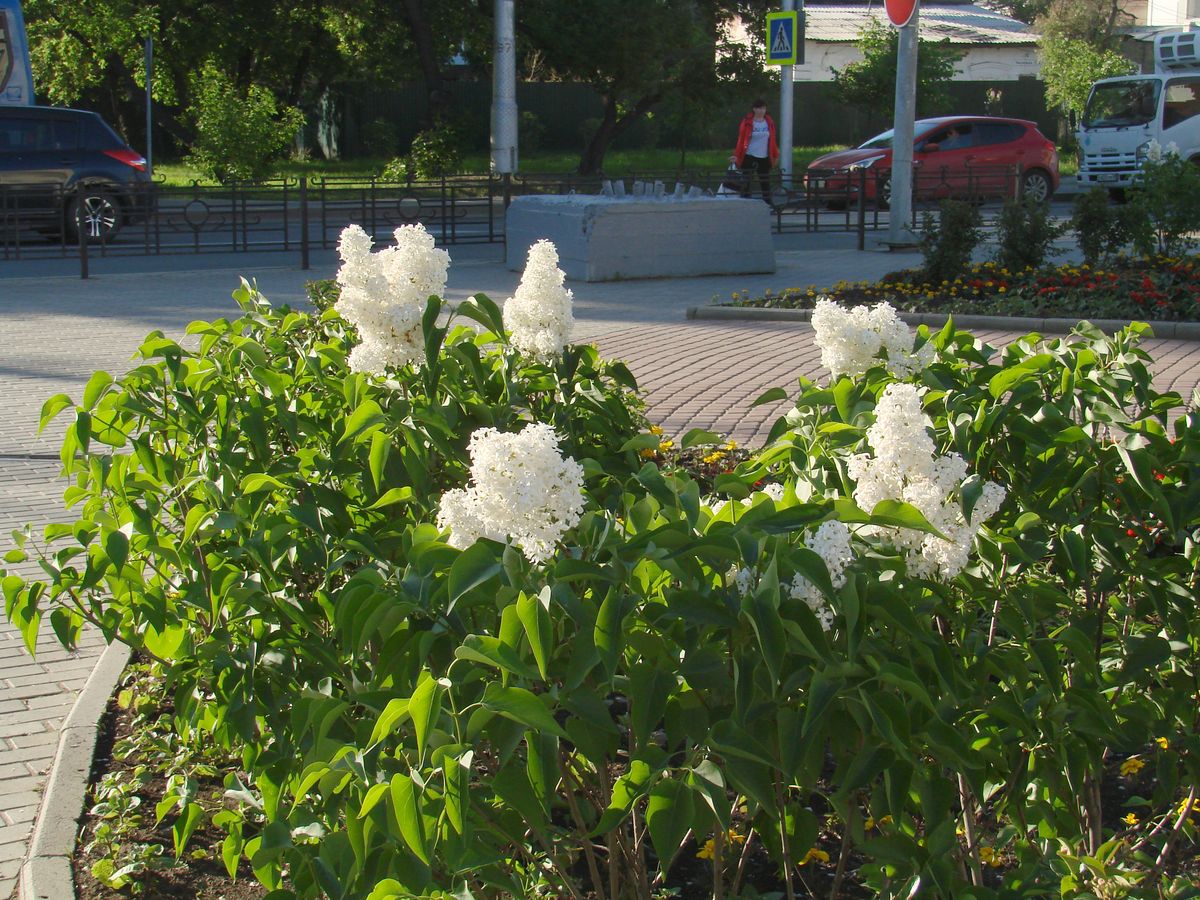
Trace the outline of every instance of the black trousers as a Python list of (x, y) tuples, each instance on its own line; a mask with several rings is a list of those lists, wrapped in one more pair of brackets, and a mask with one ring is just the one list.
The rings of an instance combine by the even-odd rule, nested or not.
[(754, 172), (758, 174), (763, 198), (769, 202), (771, 194), (770, 175), (772, 166), (769, 158), (757, 157), (749, 155), (744, 155), (741, 168), (745, 181), (742, 196), (749, 197), (751, 193), (751, 185)]

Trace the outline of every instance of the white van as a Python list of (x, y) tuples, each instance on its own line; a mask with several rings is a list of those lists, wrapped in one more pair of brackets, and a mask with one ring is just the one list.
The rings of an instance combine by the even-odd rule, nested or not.
[(1153, 140), (1164, 148), (1173, 143), (1185, 159), (1200, 161), (1200, 30), (1159, 34), (1155, 41), (1155, 73), (1104, 79), (1094, 84), (1077, 134), (1079, 149), (1078, 182), (1088, 188), (1098, 186), (1117, 191), (1132, 185)]

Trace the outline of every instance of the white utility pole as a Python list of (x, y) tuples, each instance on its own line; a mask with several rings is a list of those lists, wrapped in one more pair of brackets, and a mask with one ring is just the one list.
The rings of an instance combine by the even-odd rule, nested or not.
[(518, 110), (515, 95), (515, 57), (514, 0), (494, 0), (494, 59), (493, 100), (491, 110), (491, 164), (497, 174), (510, 175), (516, 172), (518, 167)]
[(898, 58), (894, 118), (889, 230), (888, 243), (893, 246), (911, 245), (917, 240), (911, 228), (913, 187), (913, 156), (919, 11), (915, 8), (909, 21), (899, 29)]
[[(793, 66), (784, 64), (781, 68), (781, 91), (780, 95), (778, 143), (780, 155), (780, 167), (784, 189), (791, 189), (793, 166), (794, 100)], [(781, 11), (788, 12), (795, 10), (795, 0), (782, 0)], [(798, 32), (794, 34), (794, 40), (799, 42), (800, 36)]]
[(149, 175), (153, 176), (153, 147), (152, 132), (153, 122), (152, 99), (153, 65), (153, 37), (147, 36), (145, 40), (144, 53), (145, 83), (146, 123), (145, 152), (146, 168)]

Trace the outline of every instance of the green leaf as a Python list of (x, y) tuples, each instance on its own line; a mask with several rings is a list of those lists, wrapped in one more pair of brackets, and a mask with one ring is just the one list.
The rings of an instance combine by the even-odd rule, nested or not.
[(494, 335), (503, 340), (507, 337), (501, 310), (486, 294), (478, 293), (456, 307), (455, 314), (464, 316), (478, 322)]
[(391, 450), (391, 437), (381, 430), (372, 434), (369, 455), (369, 469), (375, 489), (379, 490), (383, 482), (385, 466)]
[(723, 444), (725, 439), (721, 435), (699, 428), (693, 428), (686, 433), (681, 441), (681, 448), (686, 449), (699, 445)]
[(527, 690), (517, 687), (504, 687), (493, 682), (488, 684), (485, 690), (482, 702), (483, 707), (506, 717), (536, 731), (548, 733), (563, 738), (568, 737), (538, 696)]
[(640, 663), (633, 668), (629, 678), (630, 686), (629, 692), (630, 720), (638, 747), (649, 744), (652, 732), (658, 725), (665, 714), (668, 697), (677, 685), (676, 678), (671, 672), (660, 666), (647, 663)]
[(245, 476), (242, 480), (240, 487), (243, 494), (252, 494), (267, 490), (286, 490), (287, 486), (275, 477), (265, 473), (256, 473)]
[(591, 833), (592, 837), (602, 835), (616, 828), (629, 814), (636, 802), (647, 794), (659, 770), (654, 769), (644, 760), (635, 758), (630, 763), (628, 770), (614, 782), (609, 804)]
[(372, 732), (370, 743), (372, 745), (376, 744), (393, 731), (398, 724), (408, 717), (408, 708), (409, 700), (405, 698), (392, 698), (387, 704), (383, 712), (379, 717)]
[(465, 550), (452, 563), (447, 579), (449, 595), (447, 614), (465, 594), (502, 572), (501, 551), (494, 542), (480, 540)]
[(752, 408), (769, 403), (775, 403), (787, 400), (789, 395), (786, 390), (780, 387), (774, 387), (761, 394), (752, 404)]
[(240, 825), (225, 837), (221, 846), (221, 857), (230, 878), (235, 880), (243, 847), (242, 831)]
[(524, 662), (514, 648), (500, 639), (487, 635), (468, 635), (455, 651), (456, 658), (480, 663), (498, 668), (508, 673), (531, 681), (537, 679), (539, 672)]
[(128, 536), (120, 530), (112, 530), (102, 534), (102, 540), (105, 552), (115, 569), (119, 572), (127, 560), (130, 544)]
[(366, 509), (372, 510), (379, 509), (394, 504), (410, 500), (413, 496), (413, 491), (409, 486), (392, 488), (387, 491)]
[(203, 809), (198, 803), (192, 802), (187, 805), (172, 827), (172, 836), (176, 862), (180, 859), (188, 841), (199, 825), (203, 816)]
[(656, 783), (650, 792), (647, 806), (646, 821), (655, 851), (660, 860), (660, 866), (664, 872), (677, 853), (685, 835), (693, 826), (695, 818), (695, 797), (682, 781), (666, 778)]
[(73, 403), (69, 396), (60, 393), (51, 397), (42, 405), (39, 422), (38, 433), (39, 435), (53, 419), (63, 410), (73, 405)]
[(361, 805), (357, 814), (357, 818), (361, 819), (367, 816), (390, 791), (390, 785), (386, 782), (371, 785), (365, 795)]
[(629, 439), (620, 448), (621, 452), (651, 449), (657, 450), (663, 440), (663, 436), (650, 433), (644, 433)]
[(414, 726), (420, 762), (424, 763), (426, 746), (430, 732), (440, 713), (442, 692), (441, 684), (426, 671), (423, 671), (418, 680), (418, 684), (409, 701), (408, 711)]
[(468, 751), (456, 759), (448, 755), (443, 759), (443, 770), (445, 790), (445, 805), (447, 817), (455, 831), (460, 835), (465, 834), (465, 826), (466, 820), (464, 812), (470, 807), (470, 774), (474, 751)]
[[(82, 401), (82, 406), (89, 411), (94, 410), (96, 404), (109, 385), (113, 383), (113, 377), (104, 371), (96, 371), (89, 379), (84, 389)], [(45, 406), (43, 406), (43, 416), (45, 413)], [(61, 397), (66, 395), (57, 395)]]
[(539, 672), (543, 680), (549, 680), (548, 665), (552, 651), (553, 631), (549, 611), (550, 589), (547, 585), (536, 597), (522, 592), (516, 604), (516, 610), (530, 644)]
[(382, 410), (378, 403), (372, 399), (366, 399), (360, 403), (346, 420), (343, 431), (337, 443), (343, 443), (353, 438), (357, 438), (365, 433), (376, 430), (385, 420)]
[(397, 774), (391, 779), (390, 788), (393, 815), (402, 838), (412, 852), (426, 865), (430, 864), (431, 858), (417, 789), (411, 777), (406, 774)]

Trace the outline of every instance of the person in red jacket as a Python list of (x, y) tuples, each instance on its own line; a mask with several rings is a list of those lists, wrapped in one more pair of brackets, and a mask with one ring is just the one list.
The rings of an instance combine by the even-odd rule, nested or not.
[(740, 123), (736, 148), (730, 159), (741, 169), (744, 177), (743, 196), (748, 197), (753, 173), (758, 173), (764, 200), (771, 201), (770, 172), (778, 161), (779, 152), (774, 121), (766, 112), (766, 102), (761, 99), (755, 99), (751, 110)]

